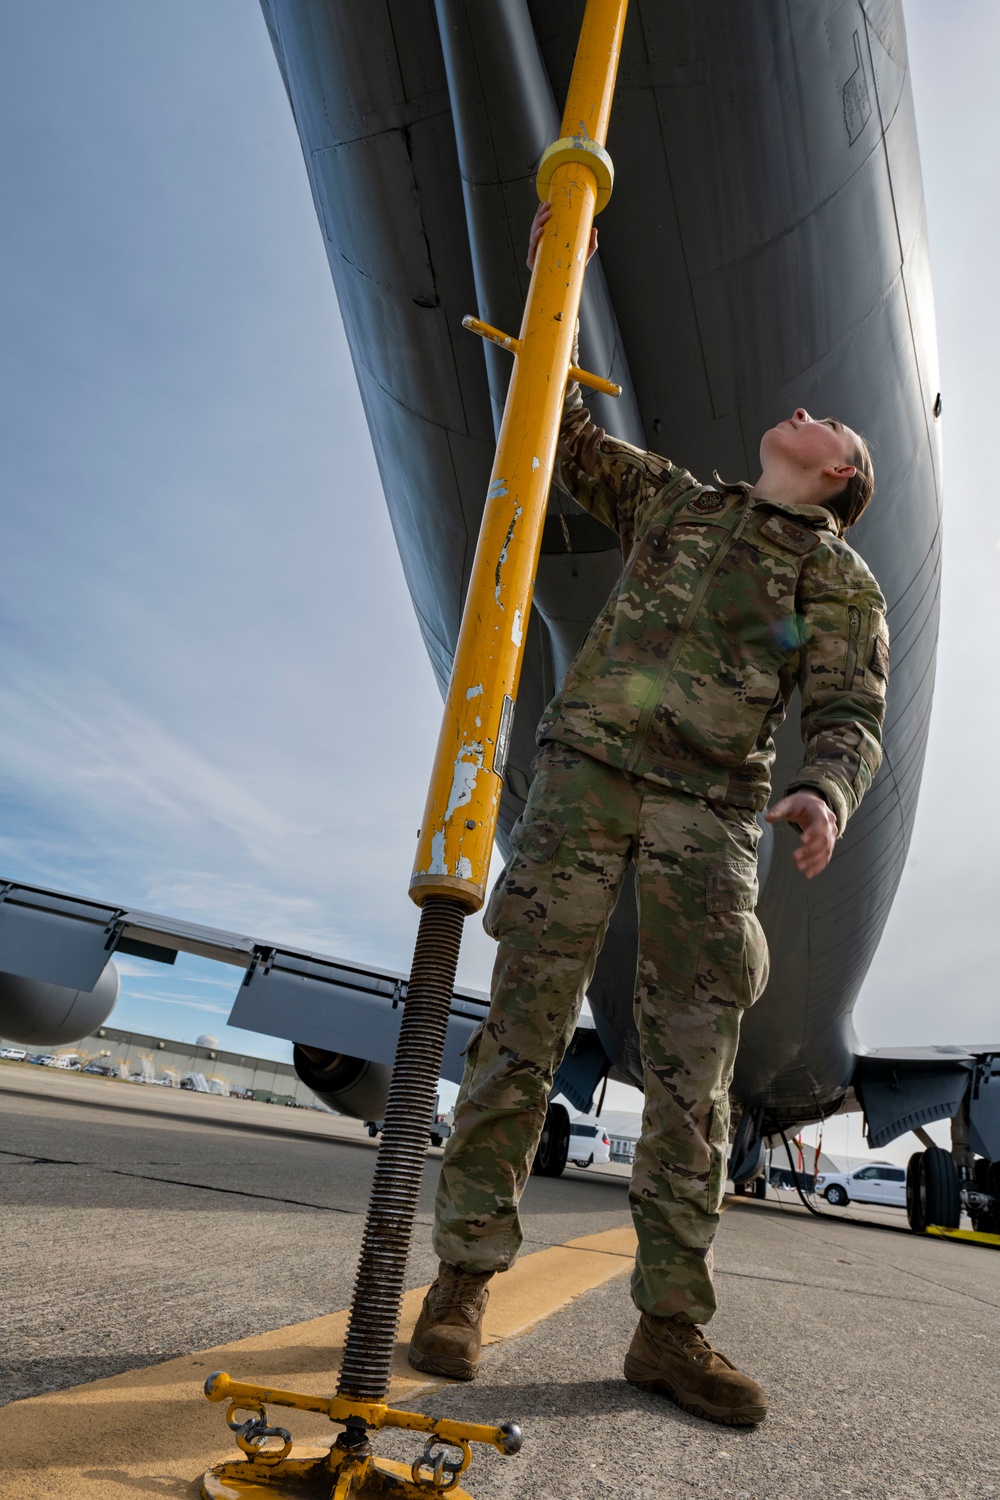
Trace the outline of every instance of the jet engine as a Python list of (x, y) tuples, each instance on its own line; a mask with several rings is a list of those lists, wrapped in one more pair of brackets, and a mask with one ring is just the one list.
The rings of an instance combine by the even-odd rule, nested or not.
[(0, 972), (0, 1037), (25, 1046), (49, 1046), (76, 1041), (92, 1032), (104, 1023), (115, 1006), (119, 990), (119, 976), (114, 962), (108, 961), (92, 990), (75, 989), (7, 973)]
[(344, 1115), (364, 1121), (381, 1121), (384, 1117), (392, 1068), (386, 1064), (310, 1048), (310, 1056), (298, 1045), (294, 1045), (293, 1062), (299, 1078), (329, 1107)]

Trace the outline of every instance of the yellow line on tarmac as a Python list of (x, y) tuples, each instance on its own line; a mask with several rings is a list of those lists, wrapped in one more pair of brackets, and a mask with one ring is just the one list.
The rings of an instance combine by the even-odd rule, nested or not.
[[(0, 1498), (7, 1500), (136, 1500), (139, 1495), (159, 1495), (176, 1500), (197, 1496), (199, 1475), (214, 1462), (237, 1452), (220, 1406), (208, 1404), (200, 1390), (209, 1372), (224, 1368), (234, 1379), (324, 1395), (334, 1390), (349, 1315), (345, 1310), (126, 1373), (11, 1404), (0, 1410)], [(520, 1336), (585, 1292), (629, 1271), (637, 1244), (631, 1225), (573, 1240), (522, 1257), (510, 1271), (494, 1279), (485, 1322), (485, 1343), (492, 1344)], [(426, 1287), (406, 1293), (388, 1399), (400, 1405), (448, 1382), (416, 1373), (406, 1364), (405, 1351)], [(297, 1444), (329, 1440), (333, 1429), (325, 1419), (310, 1413), (272, 1414), (272, 1421), (291, 1422)]]

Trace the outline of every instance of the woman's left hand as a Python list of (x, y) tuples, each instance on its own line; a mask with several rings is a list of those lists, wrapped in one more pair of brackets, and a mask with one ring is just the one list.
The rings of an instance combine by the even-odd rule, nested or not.
[(766, 821), (773, 823), (788, 821), (801, 830), (801, 840), (793, 855), (796, 867), (808, 880), (823, 871), (831, 859), (837, 836), (837, 820), (832, 810), (822, 796), (812, 791), (799, 790), (785, 797), (766, 813)]

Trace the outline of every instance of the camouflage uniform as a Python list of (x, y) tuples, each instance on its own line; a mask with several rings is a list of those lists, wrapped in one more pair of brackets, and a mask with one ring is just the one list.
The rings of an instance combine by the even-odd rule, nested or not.
[(885, 603), (871, 574), (822, 507), (788, 507), (754, 497), (748, 484), (703, 488), (687, 471), (608, 437), (591, 423), (576, 386), (569, 389), (555, 482), (621, 536), (625, 570), (537, 730), (542, 747), (525, 813), (513, 832), (511, 858), (486, 907), (486, 926), (499, 941), (489, 1017), (472, 1044), (443, 1166), (436, 1211), (435, 1247), (442, 1260), (470, 1271), (506, 1269), (521, 1245), (517, 1206), (542, 1128), (554, 1073), (569, 1042), (629, 860), (636, 866), (640, 914), (635, 1012), (643, 1056), (645, 1105), (630, 1194), (639, 1245), (631, 1291), (641, 1311), (705, 1323), (716, 1309), (710, 1257), (725, 1180), (731, 1079), (742, 1015), (767, 982), (767, 947), (755, 914), (757, 818), (769, 795), (774, 734), (797, 684), (801, 688), (804, 764), (790, 786), (815, 789), (829, 802), (841, 832), (878, 769), (888, 661)]

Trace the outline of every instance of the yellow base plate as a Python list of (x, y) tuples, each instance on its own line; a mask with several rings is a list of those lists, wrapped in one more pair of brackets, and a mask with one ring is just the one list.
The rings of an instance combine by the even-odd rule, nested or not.
[[(203, 1500), (303, 1500), (404, 1500), (414, 1496), (427, 1500), (436, 1492), (429, 1486), (414, 1486), (410, 1465), (379, 1458), (351, 1466), (353, 1473), (343, 1469), (334, 1481), (324, 1461), (329, 1449), (300, 1451), (300, 1456), (287, 1458), (277, 1465), (267, 1466), (239, 1459), (217, 1465), (203, 1476), (201, 1490)], [(448, 1500), (473, 1500), (466, 1490), (456, 1487), (445, 1492)]]

